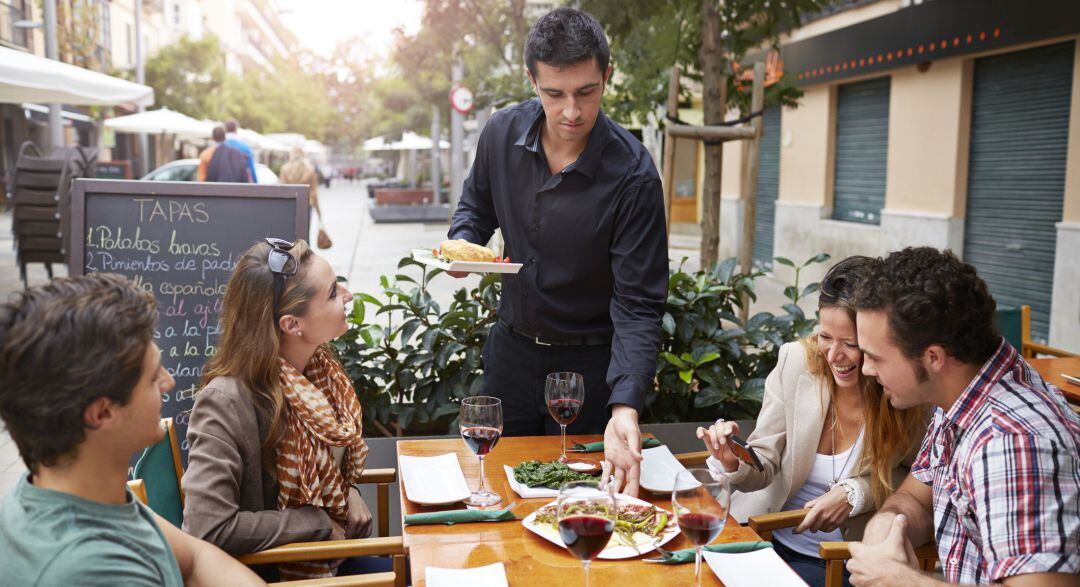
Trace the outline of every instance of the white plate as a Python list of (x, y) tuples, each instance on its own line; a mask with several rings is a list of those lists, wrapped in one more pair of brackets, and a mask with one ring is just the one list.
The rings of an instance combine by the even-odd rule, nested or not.
[(658, 447), (642, 450), (643, 459), (640, 472), (640, 486), (653, 493), (660, 494), (668, 494), (673, 491), (676, 475), (686, 469), (674, 456), (665, 444)]
[[(655, 543), (651, 537), (639, 533), (634, 535), (638, 540), (636, 547), (622, 544), (614, 535), (608, 545), (596, 558), (610, 560), (632, 558), (653, 551)], [(552, 525), (535, 523), (536, 512), (532, 512), (522, 522), (524, 527), (553, 543), (565, 549), (565, 546), (556, 527)], [(679, 534), (679, 528), (670, 512), (659, 508), (668, 513), (669, 519), (658, 545), (662, 546)], [(622, 494), (615, 494), (617, 504), (652, 505), (645, 501)], [(557, 500), (548, 504), (546, 505), (557, 505)]]
[(412, 249), (412, 257), (420, 263), (448, 271), (476, 273), (498, 273), (517, 274), (522, 267), (521, 263), (469, 262), (465, 261), (457, 261), (447, 262), (437, 259), (430, 250), (420, 249)]
[(523, 498), (558, 498), (559, 490), (545, 487), (539, 487), (531, 488), (516, 481), (512, 468), (505, 464), (503, 467), (508, 479), (508, 482), (513, 491)]
[(460, 587), (464, 585), (471, 587), (507, 587), (506, 571), (503, 563), (499, 562), (484, 566), (461, 569), (453, 569), (430, 567), (425, 568), (425, 580), (428, 587)]
[(456, 454), (449, 453), (433, 457), (400, 456), (398, 462), (407, 499), (420, 505), (445, 505), (459, 502), (469, 497), (471, 492), (466, 483)]

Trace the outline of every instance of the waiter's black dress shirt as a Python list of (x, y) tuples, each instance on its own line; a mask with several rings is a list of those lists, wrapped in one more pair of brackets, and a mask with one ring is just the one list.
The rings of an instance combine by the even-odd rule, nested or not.
[(661, 183), (650, 154), (633, 135), (600, 113), (580, 158), (560, 172), (552, 175), (540, 139), (545, 117), (538, 98), (495, 112), (481, 134), (473, 167), (464, 183), (462, 197), (451, 222), (450, 237), (484, 245), (500, 227), (505, 244), (504, 255), (524, 264), (519, 274), (503, 276), (499, 317), (513, 327), (536, 335), (543, 341), (558, 341), (611, 333), (612, 352), (606, 378), (612, 392), (609, 404), (626, 404), (641, 410), (654, 380), (668, 280), (667, 243)]

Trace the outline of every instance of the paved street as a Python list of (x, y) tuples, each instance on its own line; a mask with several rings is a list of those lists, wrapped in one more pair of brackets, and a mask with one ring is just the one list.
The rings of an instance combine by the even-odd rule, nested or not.
[[(351, 290), (372, 293), (379, 291), (379, 276), (397, 274), (397, 262), (412, 249), (438, 245), (445, 237), (448, 225), (444, 223), (432, 224), (409, 223), (395, 224), (374, 224), (367, 212), (367, 190), (359, 183), (350, 185), (337, 182), (332, 188), (320, 191), (320, 203), (326, 217), (326, 228), (334, 242), (333, 248), (321, 252), (339, 274), (348, 277)], [(22, 287), (15, 261), (11, 231), (11, 214), (3, 211), (0, 215), (0, 297), (5, 298)], [(0, 426), (0, 499), (17, 480), (25, 468), (9, 435)], [(778, 311), (786, 301), (782, 294), (784, 285), (766, 277), (759, 282), (759, 299), (753, 310)], [(442, 275), (429, 284), (432, 295), (444, 308), (458, 287), (474, 286), (479, 277), (472, 276), (459, 280)], [(687, 268), (691, 269), (697, 266), (697, 243), (693, 238), (674, 236), (671, 243), (670, 256), (676, 262), (684, 256), (689, 257)], [(30, 285), (42, 284), (48, 280), (42, 265), (32, 265), (28, 272)], [(65, 266), (54, 267), (55, 275), (66, 275)]]

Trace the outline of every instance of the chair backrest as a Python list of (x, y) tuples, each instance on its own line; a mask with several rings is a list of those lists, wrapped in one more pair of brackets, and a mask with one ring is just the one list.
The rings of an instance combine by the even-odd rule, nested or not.
[(995, 324), (1000, 334), (1019, 352), (1023, 351), (1024, 336), (1023, 311), (1021, 307), (998, 307), (995, 312)]
[(178, 527), (182, 526), (183, 516), (183, 495), (181, 485), (181, 478), (183, 473), (178, 440), (172, 418), (162, 419), (162, 426), (165, 430), (165, 435), (162, 440), (146, 449), (135, 466), (133, 478), (144, 482), (148, 506), (159, 515)]

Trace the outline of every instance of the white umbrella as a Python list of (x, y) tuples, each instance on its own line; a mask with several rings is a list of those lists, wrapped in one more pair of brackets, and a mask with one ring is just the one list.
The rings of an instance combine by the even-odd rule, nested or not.
[(117, 132), (127, 133), (172, 134), (185, 139), (205, 139), (211, 137), (213, 125), (163, 107), (157, 110), (143, 112), (109, 119), (104, 122), (105, 126)]
[[(393, 143), (386, 149), (391, 150), (401, 150), (405, 151), (414, 150), (430, 150), (433, 146), (433, 142), (431, 138), (419, 135), (410, 131), (406, 131), (403, 135), (401, 140)], [(447, 149), (451, 146), (448, 141), (440, 140), (439, 149)]]
[(363, 151), (381, 151), (390, 149), (390, 144), (385, 139), (385, 137), (379, 136), (365, 141), (363, 147)]
[(154, 93), (152, 88), (55, 60), (42, 58), (32, 54), (0, 46), (0, 103), (20, 103), (24, 102), (69, 104), (74, 105), (113, 105), (127, 103), (145, 106), (154, 104)]

